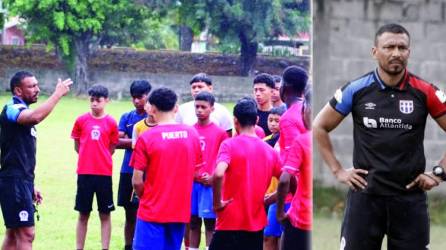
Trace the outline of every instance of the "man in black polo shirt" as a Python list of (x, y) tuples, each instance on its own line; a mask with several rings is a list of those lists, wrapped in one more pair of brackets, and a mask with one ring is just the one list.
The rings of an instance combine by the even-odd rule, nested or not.
[(63, 96), (67, 93), (72, 82), (70, 79), (62, 81), (59, 79), (54, 92), (47, 100), (34, 110), (29, 109), (29, 105), (36, 102), (40, 91), (38, 86), (38, 82), (32, 74), (24, 71), (19, 71), (13, 76), (10, 82), (10, 88), (13, 95), (12, 100), (5, 105), (0, 115), (0, 145), (1, 149), (0, 164), (0, 203), (6, 228), (6, 231), (2, 249), (32, 249), (32, 244), (34, 237), (34, 210), (33, 202), (41, 203), (42, 198), (39, 192), (34, 189), (34, 177), (36, 146), (36, 131), (34, 126), (44, 120)]
[[(389, 249), (420, 250), (429, 248), (429, 221), (425, 191), (439, 184), (441, 179), (431, 173), (425, 173), (425, 158), (423, 145), (425, 125), (428, 113), (445, 131), (446, 127), (446, 97), (442, 91), (407, 71), (406, 67), (410, 52), (410, 36), (405, 28), (397, 24), (389, 24), (381, 27), (376, 34), (372, 54), (378, 65), (377, 69), (347, 84), (336, 91), (333, 98), (320, 112), (315, 119), (313, 130), (322, 156), (330, 169), (339, 181), (351, 187), (347, 197), (345, 214), (341, 235), (341, 249), (356, 250), (381, 250), (382, 238), (387, 235)], [(335, 157), (328, 133), (336, 128), (349, 113), (352, 113), (354, 132), (353, 168), (344, 169)]]

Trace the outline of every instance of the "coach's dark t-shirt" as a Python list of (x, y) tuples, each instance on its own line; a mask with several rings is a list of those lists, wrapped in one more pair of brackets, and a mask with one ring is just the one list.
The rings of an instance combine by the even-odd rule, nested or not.
[[(350, 82), (336, 92), (330, 103), (335, 110), (344, 116), (352, 113), (354, 128), (354, 140), (353, 167), (368, 170), (366, 193), (385, 195), (392, 195), (406, 193), (406, 185), (415, 179), (419, 174), (424, 172), (426, 163), (423, 144), (426, 119), (429, 113), (434, 119), (446, 114), (446, 97), (444, 93), (431, 84), (406, 71), (405, 75), (400, 83), (395, 87), (389, 87), (384, 84), (375, 70), (354, 81)], [(417, 188), (409, 191), (421, 191)]]
[(0, 157), (0, 178), (9, 177), (18, 177), (29, 181), (33, 181), (34, 177), (36, 146), (36, 131), (34, 126), (22, 125), (17, 123), (18, 115), (24, 110), (29, 108), (26, 103), (15, 95), (10, 102), (5, 105), (0, 115), (0, 146), (1, 150)]
[(259, 118), (258, 125), (259, 126), (264, 130), (265, 134), (265, 136), (267, 136), (271, 134), (271, 132), (268, 127), (268, 117), (270, 113), (270, 111), (265, 111), (257, 110)]

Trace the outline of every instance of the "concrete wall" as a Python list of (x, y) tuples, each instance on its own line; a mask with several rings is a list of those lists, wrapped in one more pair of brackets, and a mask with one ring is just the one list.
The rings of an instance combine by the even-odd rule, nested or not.
[[(148, 79), (154, 87), (166, 86), (175, 90), (184, 101), (190, 99), (189, 82), (193, 75), (199, 72), (206, 72), (212, 77), (217, 100), (221, 102), (234, 101), (246, 95), (251, 95), (253, 77), (238, 77), (239, 67), (239, 56), (217, 54), (213, 53), (205, 54), (168, 51), (137, 51), (130, 49), (114, 49), (110, 50), (104, 49), (96, 52), (89, 60), (90, 80), (94, 83), (100, 83), (105, 85), (110, 89), (112, 97), (129, 96), (129, 87), (131, 82), (136, 79)], [(65, 78), (69, 76), (65, 71), (63, 65), (58, 59), (54, 52), (49, 52), (43, 47), (23, 48), (25, 47), (0, 46), (0, 87), (3, 91), (9, 88), (9, 79), (17, 70), (28, 70), (34, 73), (40, 82), (42, 91), (49, 93), (53, 90), (57, 78)], [(280, 74), (284, 68), (290, 65), (299, 65), (308, 69), (310, 62), (310, 58), (305, 56), (299, 57), (282, 58), (266, 57), (259, 56), (255, 67), (256, 71), (274, 74)]]
[[(376, 63), (371, 56), (374, 34), (378, 28), (385, 23), (396, 22), (401, 24), (407, 28), (411, 35), (411, 56), (409, 60), (409, 70), (442, 89), (446, 88), (446, 0), (333, 0), (329, 1), (314, 0), (314, 59), (313, 63), (314, 89), (314, 108), (315, 114), (326, 104), (337, 88), (354, 79), (376, 68)], [(352, 166), (352, 121), (350, 115), (332, 134), (333, 143), (339, 159), (345, 168)], [(427, 158), (427, 168), (430, 169), (441, 157), (446, 150), (446, 136), (430, 118), (426, 130), (425, 150)], [(314, 166), (315, 170), (315, 178), (325, 184), (332, 184), (337, 183), (322, 161), (319, 154), (315, 152)]]

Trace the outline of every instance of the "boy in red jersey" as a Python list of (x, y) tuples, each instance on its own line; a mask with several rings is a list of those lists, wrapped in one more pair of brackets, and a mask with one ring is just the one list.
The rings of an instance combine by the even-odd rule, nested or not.
[(279, 146), (280, 144), (280, 154), (283, 161), (285, 161), (291, 145), (296, 137), (300, 134), (306, 132), (306, 129), (303, 123), (303, 120), (301, 116), (301, 112), (304, 98), (304, 94), (307, 87), (308, 75), (306, 71), (302, 68), (297, 66), (289, 66), (284, 70), (282, 78), (282, 85), (280, 89), (280, 94), (281, 98), (287, 106), (287, 111), (282, 116), (279, 123), (280, 131)]
[(211, 250), (228, 249), (235, 250), (240, 249), (261, 250), (263, 246), (263, 229), (267, 222), (264, 204), (264, 195), (270, 183), (272, 176), (280, 177), (280, 160), (277, 152), (255, 135), (255, 126), (257, 119), (257, 107), (255, 101), (251, 98), (243, 98), (237, 102), (234, 108), (234, 123), (239, 136), (225, 140), (220, 147), (217, 159), (217, 166), (215, 170), (213, 183), (214, 201), (214, 208), (217, 212), (216, 229), (210, 246)]
[[(311, 112), (309, 94), (302, 107), (301, 113), (303, 118), (303, 122), (307, 131), (297, 136), (291, 147), (281, 175), (277, 193), (278, 193), (277, 208), (277, 217), (279, 221), (283, 222), (285, 228), (283, 233), (282, 250), (292, 250), (296, 249), (307, 250), (311, 249), (312, 210), (312, 156), (311, 125)], [(285, 198), (288, 192), (290, 183), (292, 176), (296, 177), (298, 185), (290, 208), (286, 215), (283, 209), (285, 205)]]
[(101, 223), (101, 233), (102, 249), (108, 249), (110, 240), (111, 226), (110, 212), (115, 209), (113, 201), (112, 184), (112, 155), (119, 138), (118, 133), (118, 127), (116, 122), (112, 117), (105, 113), (105, 107), (108, 102), (108, 89), (101, 85), (93, 85), (89, 90), (91, 112), (85, 113), (77, 118), (72, 131), (71, 136), (74, 140), (75, 144), (75, 149), (79, 156), (78, 160), (77, 175), (78, 173), (76, 200), (75, 210), (79, 211), (79, 216), (76, 229), (76, 249), (83, 249), (87, 230), (89, 216), (92, 209), (92, 205), (94, 193), (96, 193), (99, 215)]
[(135, 145), (130, 164), (134, 169), (132, 184), (140, 200), (137, 216), (133, 249), (138, 250), (180, 249), (185, 225), (190, 220), (191, 196), (193, 179), (200, 169), (202, 165), (200, 142), (199, 137), (195, 129), (189, 126), (175, 123), (175, 113), (177, 109), (177, 95), (172, 90), (165, 88), (160, 88), (153, 91), (149, 97), (149, 113), (158, 125), (141, 135)]
[(201, 228), (201, 218), (203, 218), (206, 232), (206, 246), (209, 246), (215, 226), (215, 215), (212, 204), (212, 177), (215, 167), (215, 163), (219, 147), (224, 140), (228, 137), (226, 131), (218, 126), (210, 120), (210, 115), (214, 109), (215, 98), (210, 92), (202, 91), (195, 98), (195, 110), (198, 121), (194, 126), (200, 137), (201, 148), (203, 153), (203, 161), (205, 164), (202, 170), (194, 181), (192, 195), (192, 213), (190, 225), (190, 245), (189, 250), (197, 250), (200, 244)]

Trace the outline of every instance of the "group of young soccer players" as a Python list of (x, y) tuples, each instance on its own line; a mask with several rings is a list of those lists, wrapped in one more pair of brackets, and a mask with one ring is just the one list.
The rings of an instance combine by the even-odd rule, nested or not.
[(126, 149), (121, 169), (118, 193), (118, 205), (125, 208), (125, 224), (124, 229), (125, 249), (180, 249), (184, 238), (185, 248), (191, 250), (199, 249), (202, 220), (205, 228), (206, 249), (283, 249), (310, 249), (310, 239), (312, 211), (312, 185), (310, 120), (311, 112), (307, 85), (308, 77), (306, 70), (296, 66), (287, 67), (281, 77), (260, 73), (253, 81), (254, 97), (241, 98), (235, 105), (232, 116), (223, 105), (217, 103), (212, 93), (212, 80), (205, 73), (195, 74), (190, 83), (193, 101), (177, 106), (177, 94), (169, 88), (159, 88), (152, 91), (150, 83), (144, 80), (134, 81), (129, 88), (135, 109), (122, 115), (119, 124), (104, 111), (108, 100), (108, 90), (104, 86), (94, 85), (89, 90), (91, 111), (77, 118), (71, 134), (79, 155), (77, 172), (78, 176), (75, 208), (79, 213), (76, 231), (76, 249), (83, 249), (93, 198), (95, 192), (101, 223), (102, 249), (109, 249), (111, 226), (110, 212), (114, 210), (112, 187), (112, 155), (115, 148)]

